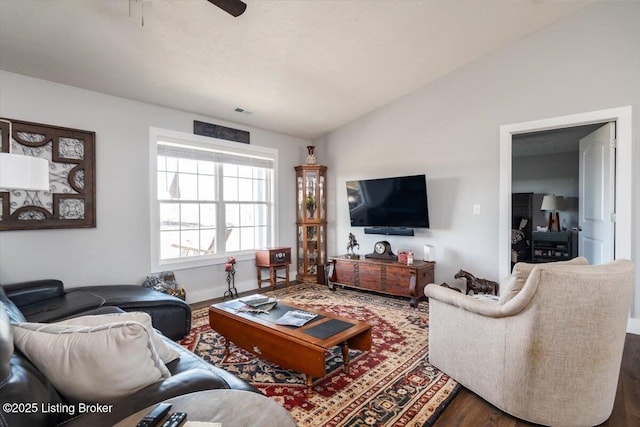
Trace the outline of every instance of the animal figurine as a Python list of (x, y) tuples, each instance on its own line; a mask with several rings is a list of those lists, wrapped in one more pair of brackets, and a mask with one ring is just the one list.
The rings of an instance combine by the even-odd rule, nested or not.
[(470, 273), (463, 270), (461, 270), (453, 277), (457, 279), (462, 278), (466, 278), (466, 294), (468, 295), (470, 291), (474, 290), (474, 294), (481, 293), (489, 293), (497, 296), (499, 284), (496, 282), (485, 279), (477, 278)]
[(347, 247), (347, 255), (351, 257), (357, 257), (357, 256), (354, 251), (354, 247), (358, 247), (359, 249), (359, 244), (356, 239), (355, 235), (353, 233), (349, 233), (349, 241)]

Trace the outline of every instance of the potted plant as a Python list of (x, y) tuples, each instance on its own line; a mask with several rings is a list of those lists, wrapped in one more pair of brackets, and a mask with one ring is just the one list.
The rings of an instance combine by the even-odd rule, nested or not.
[(311, 218), (313, 218), (315, 209), (316, 207), (315, 200), (311, 192), (309, 192), (307, 196), (305, 201), (307, 210), (308, 210), (309, 216)]

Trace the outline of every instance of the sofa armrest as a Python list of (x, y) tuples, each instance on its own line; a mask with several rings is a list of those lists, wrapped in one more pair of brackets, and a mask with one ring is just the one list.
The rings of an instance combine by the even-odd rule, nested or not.
[(22, 307), (45, 300), (53, 298), (64, 296), (64, 286), (62, 281), (51, 279), (24, 282), (8, 285), (3, 285), (6, 294), (18, 307)]
[(522, 311), (528, 304), (530, 298), (520, 298), (512, 300), (504, 304), (497, 302), (479, 300), (451, 289), (435, 284), (428, 284), (425, 288), (425, 295), (426, 297), (435, 299), (449, 305), (457, 307), (469, 312), (483, 316), (496, 318), (512, 316)]

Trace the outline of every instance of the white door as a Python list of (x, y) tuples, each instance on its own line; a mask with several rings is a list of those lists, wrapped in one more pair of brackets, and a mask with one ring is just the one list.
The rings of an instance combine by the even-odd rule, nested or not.
[(581, 230), (578, 235), (578, 254), (587, 258), (590, 264), (600, 264), (608, 262), (614, 259), (614, 225), (613, 218), (615, 202), (615, 123), (611, 122), (606, 124), (580, 140), (579, 158), (579, 223)]

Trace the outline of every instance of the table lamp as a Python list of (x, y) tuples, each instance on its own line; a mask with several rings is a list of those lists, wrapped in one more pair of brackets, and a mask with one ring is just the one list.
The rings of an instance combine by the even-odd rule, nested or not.
[(564, 210), (565, 206), (565, 201), (563, 196), (549, 195), (544, 195), (542, 203), (541, 210), (545, 211), (549, 211), (549, 217), (548, 221), (547, 226), (548, 231), (552, 231), (552, 227), (555, 222), (556, 227), (556, 231), (561, 231), (560, 229), (559, 210)]

